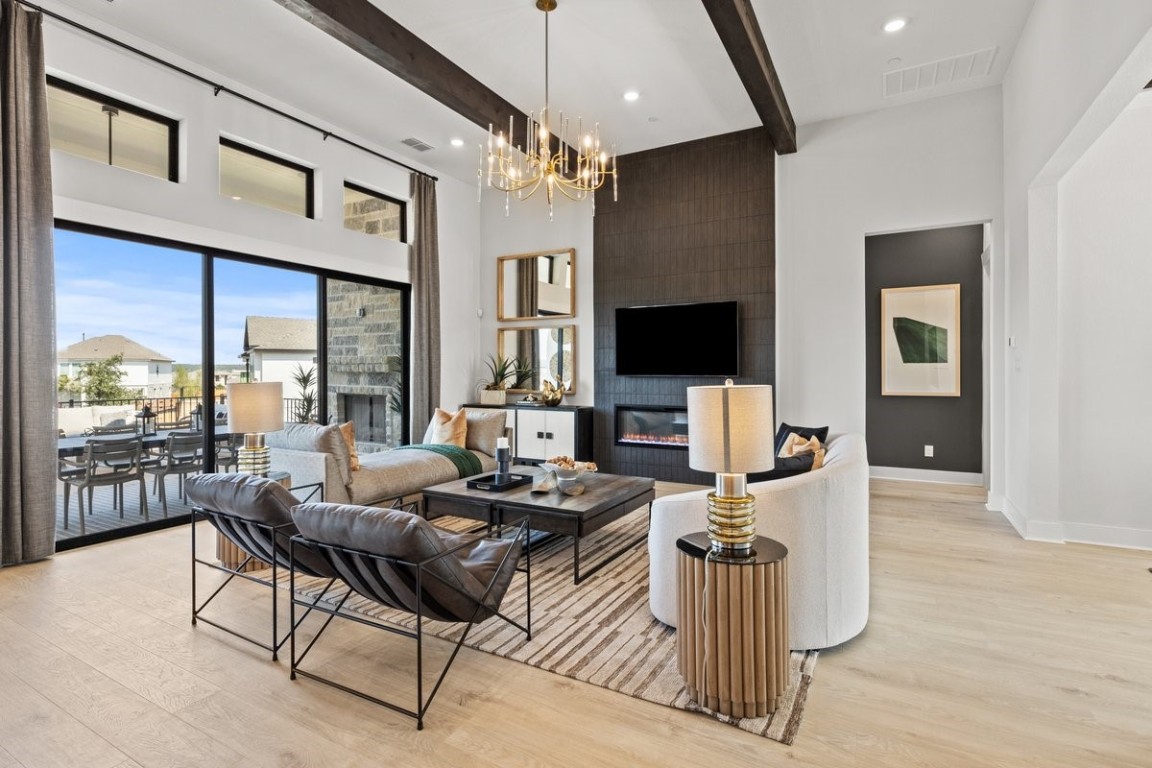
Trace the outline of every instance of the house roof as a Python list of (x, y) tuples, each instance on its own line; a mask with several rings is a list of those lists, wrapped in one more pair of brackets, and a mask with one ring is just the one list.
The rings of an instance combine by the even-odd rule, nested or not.
[(317, 321), (310, 319), (256, 316), (247, 316), (245, 324), (244, 349), (249, 350), (255, 348), (266, 350), (295, 350), (315, 352), (317, 347)]
[(117, 334), (110, 334), (90, 338), (71, 345), (58, 352), (57, 359), (61, 361), (83, 361), (104, 360), (120, 354), (124, 361), (174, 362), (172, 358), (146, 347), (127, 337)]

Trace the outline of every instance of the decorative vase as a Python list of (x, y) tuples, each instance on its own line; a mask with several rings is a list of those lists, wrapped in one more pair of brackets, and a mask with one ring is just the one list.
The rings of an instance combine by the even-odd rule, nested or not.
[(507, 397), (505, 389), (480, 389), (480, 403), (486, 405), (505, 405)]

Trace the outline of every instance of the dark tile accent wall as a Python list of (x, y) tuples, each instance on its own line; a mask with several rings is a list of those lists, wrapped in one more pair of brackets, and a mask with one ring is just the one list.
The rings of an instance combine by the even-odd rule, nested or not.
[[(621, 180), (618, 202), (612, 202), (611, 189), (598, 192), (594, 222), (595, 434), (594, 456), (603, 471), (680, 482), (711, 484), (712, 476), (689, 469), (686, 451), (614, 445), (614, 408), (617, 403), (637, 405), (686, 405), (686, 387), (723, 382), (714, 377), (620, 377), (615, 374), (615, 308), (625, 306), (727, 300), (739, 301), (742, 367), (736, 383), (774, 384), (775, 344), (775, 153), (765, 130), (754, 129), (619, 157)], [(707, 350), (684, 349), (685, 354), (707, 355)]]

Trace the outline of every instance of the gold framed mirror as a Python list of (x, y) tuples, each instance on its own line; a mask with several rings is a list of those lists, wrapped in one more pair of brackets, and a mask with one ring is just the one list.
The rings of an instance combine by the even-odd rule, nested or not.
[(575, 317), (575, 248), (502, 256), (498, 257), (498, 277), (497, 320), (512, 321), (570, 317)]
[(563, 390), (566, 395), (574, 394), (576, 385), (575, 362), (576, 356), (575, 325), (545, 327), (514, 327), (497, 329), (497, 347), (499, 357), (510, 357), (523, 364), (524, 374), (516, 381), (512, 381), (507, 391), (515, 393), (535, 392), (541, 389), (543, 381), (547, 380), (558, 386), (567, 385)]

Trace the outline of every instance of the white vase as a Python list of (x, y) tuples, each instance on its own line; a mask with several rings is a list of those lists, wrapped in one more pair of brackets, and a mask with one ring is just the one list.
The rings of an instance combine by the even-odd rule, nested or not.
[(480, 395), (480, 403), (486, 405), (506, 405), (506, 390), (495, 390), (481, 389), (479, 393)]

